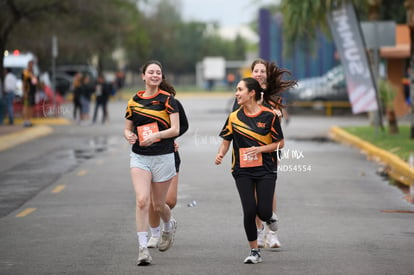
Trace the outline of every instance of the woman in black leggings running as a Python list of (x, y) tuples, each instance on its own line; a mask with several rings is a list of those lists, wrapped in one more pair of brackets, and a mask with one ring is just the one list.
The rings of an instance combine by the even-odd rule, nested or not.
[(272, 210), (272, 204), (277, 175), (276, 164), (277, 160), (273, 152), (285, 145), (279, 119), (273, 110), (257, 103), (261, 97), (274, 95), (295, 84), (295, 81), (282, 81), (281, 77), (286, 71), (274, 66), (268, 77), (268, 89), (266, 93), (255, 78), (244, 78), (238, 83), (235, 95), (240, 108), (230, 114), (220, 134), (223, 139), (215, 160), (216, 165), (221, 163), (232, 142), (233, 146), (232, 174), (235, 180), (240, 197), (243, 210), (244, 227), (251, 251), (243, 263), (258, 263), (262, 261), (257, 242), (257, 229), (255, 221), (256, 215), (262, 220), (266, 222), (271, 230), (275, 230), (276, 220)]

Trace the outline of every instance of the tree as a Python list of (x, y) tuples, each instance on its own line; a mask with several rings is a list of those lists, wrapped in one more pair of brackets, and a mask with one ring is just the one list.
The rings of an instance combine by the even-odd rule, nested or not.
[[(207, 23), (195, 21), (187, 22), (183, 22), (180, 12), (180, 2), (176, 0), (159, 0), (147, 5), (145, 15), (140, 23), (145, 26), (145, 30), (137, 26), (136, 29), (128, 40), (128, 57), (138, 57), (136, 51), (140, 51), (139, 58), (144, 59), (157, 59), (161, 61), (167, 73), (171, 72), (176, 77), (182, 74), (195, 73), (195, 64), (205, 56), (212, 55), (216, 56), (219, 55), (231, 60), (244, 58), (246, 49), (246, 42), (239, 36), (233, 40), (225, 39), (218, 35), (218, 25), (214, 23)], [(146, 32), (147, 36), (146, 38), (141, 37), (142, 31)], [(142, 64), (142, 60), (133, 59)], [(138, 45), (134, 43), (142, 43), (144, 44)], [(136, 64), (130, 66), (135, 68)]]
[[(10, 37), (16, 26), (23, 21), (28, 22), (29, 24), (41, 19), (51, 13), (66, 14), (69, 10), (69, 0), (39, 0), (35, 1), (13, 0), (0, 0), (0, 71), (3, 72), (3, 65), (4, 53)], [(1, 74), (1, 79), (3, 79), (3, 74)]]
[[(102, 70), (104, 66), (103, 60), (107, 60), (106, 57), (111, 55), (112, 51), (125, 35), (127, 28), (127, 22), (136, 11), (135, 4), (128, 0), (89, 0), (87, 6), (83, 0), (65, 0), (56, 2), (65, 3), (66, 8), (64, 13), (56, 11), (50, 11), (32, 20), (23, 20), (18, 24), (15, 25), (13, 33), (7, 41), (9, 48), (16, 48), (33, 51), (39, 58), (39, 64), (44, 71), (50, 68), (51, 60), (51, 38), (54, 34), (58, 39), (59, 49), (59, 55), (57, 59), (57, 63), (71, 64), (76, 63), (89, 63), (93, 56), (98, 58), (98, 70)], [(48, 1), (43, 0), (41, 1), (32, 1), (37, 3)], [(26, 8), (23, 4), (19, 9)]]
[[(301, 0), (282, 0), (280, 8), (284, 17), (284, 29), (285, 41), (286, 49), (293, 49), (291, 45), (297, 41), (314, 41), (316, 30), (321, 30), (327, 34), (330, 35), (329, 29), (327, 24), (326, 15), (329, 11), (334, 3), (339, 3), (342, 1), (328, 0), (300, 1)], [(352, 1), (354, 5), (362, 16), (366, 16), (370, 20), (379, 20), (381, 16), (382, 0), (366, 0), (364, 1)], [(393, 124), (389, 126), (398, 129), (395, 119), (389, 119), (388, 121)], [(402, 6), (401, 0), (392, 2), (397, 3), (401, 8)], [(392, 109), (387, 115), (394, 115)], [(387, 2), (387, 8), (390, 9), (390, 2)], [(309, 42), (300, 44), (309, 45)]]

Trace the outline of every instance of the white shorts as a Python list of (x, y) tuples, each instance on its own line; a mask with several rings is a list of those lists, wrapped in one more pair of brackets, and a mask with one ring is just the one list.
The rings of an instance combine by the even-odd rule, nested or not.
[(174, 157), (174, 153), (165, 154), (161, 155), (142, 155), (131, 152), (130, 157), (130, 168), (139, 168), (151, 172), (152, 176), (152, 182), (162, 182), (166, 181), (170, 179), (176, 175), (175, 161)]

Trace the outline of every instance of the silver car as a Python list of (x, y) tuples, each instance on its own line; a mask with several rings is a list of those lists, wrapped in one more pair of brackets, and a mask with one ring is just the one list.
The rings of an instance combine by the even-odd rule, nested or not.
[(318, 77), (303, 79), (298, 81), (298, 86), (292, 89), (287, 92), (287, 97), (290, 102), (301, 101), (309, 101), (313, 102), (322, 101), (348, 101), (348, 97), (344, 73), (341, 65), (336, 67), (335, 67), (322, 76)]

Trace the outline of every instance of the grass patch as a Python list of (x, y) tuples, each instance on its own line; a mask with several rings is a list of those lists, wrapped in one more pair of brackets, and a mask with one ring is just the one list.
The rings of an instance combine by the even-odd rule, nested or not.
[(410, 129), (410, 125), (399, 125), (399, 133), (391, 135), (388, 131), (388, 127), (384, 127), (384, 131), (378, 130), (371, 126), (351, 127), (344, 127), (343, 129), (349, 133), (362, 139), (374, 145), (375, 146), (392, 153), (398, 156), (403, 160), (407, 161), (409, 156), (410, 151), (414, 151), (414, 140), (410, 139), (410, 135), (409, 133)]

